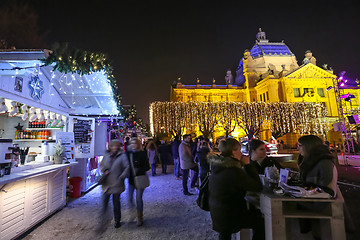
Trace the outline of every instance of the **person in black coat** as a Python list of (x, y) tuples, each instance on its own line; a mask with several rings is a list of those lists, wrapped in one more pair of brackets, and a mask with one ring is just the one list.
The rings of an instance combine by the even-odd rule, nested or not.
[(264, 174), (265, 168), (268, 167), (272, 167), (274, 166), (279, 169), (282, 168), (280, 164), (277, 161), (267, 157), (266, 151), (265, 144), (263, 141), (256, 139), (252, 139), (249, 143), (249, 154), (251, 162), (251, 165), (257, 170), (258, 174)]
[(199, 141), (196, 155), (195, 160), (198, 161), (200, 168), (200, 182), (202, 183), (206, 176), (210, 170), (210, 166), (207, 160), (207, 156), (211, 149), (209, 145), (209, 143), (204, 140), (200, 140), (202, 141)]
[(167, 165), (170, 164), (172, 156), (171, 155), (171, 147), (168, 143), (167, 145), (164, 140), (161, 140), (161, 144), (158, 147), (158, 151), (162, 167), (162, 173), (165, 174), (167, 173)]
[(248, 157), (242, 156), (240, 143), (234, 139), (229, 138), (221, 141), (219, 145), (220, 155), (213, 154), (209, 154), (208, 158), (211, 165), (211, 174), (209, 178), (209, 206), (214, 230), (219, 232), (219, 239), (231, 240), (231, 234), (239, 231), (243, 228), (253, 228), (253, 239), (265, 239), (264, 220), (258, 214), (248, 210), (246, 202), (244, 198), (247, 191), (260, 192), (262, 189), (262, 184), (255, 168), (250, 163)]
[(143, 193), (145, 189), (140, 189), (135, 187), (134, 178), (135, 177), (133, 173), (134, 171), (130, 162), (132, 158), (134, 169), (137, 176), (145, 175), (150, 168), (150, 166), (147, 155), (147, 152), (142, 149), (142, 145), (139, 139), (135, 138), (131, 138), (127, 153), (129, 161), (130, 168), (129, 185), (129, 204), (133, 206), (133, 195), (136, 188), (136, 198), (137, 220), (137, 226), (143, 226)]
[(171, 146), (172, 150), (172, 154), (174, 163), (174, 174), (177, 180), (180, 176), (181, 175), (180, 170), (180, 164), (179, 149), (178, 151), (181, 140), (180, 142), (180, 137), (181, 136), (177, 135), (174, 140)]

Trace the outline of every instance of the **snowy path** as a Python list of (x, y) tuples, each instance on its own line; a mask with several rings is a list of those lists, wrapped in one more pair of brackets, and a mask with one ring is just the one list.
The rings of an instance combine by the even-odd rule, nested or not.
[[(158, 175), (154, 177), (150, 177), (151, 186), (146, 189), (144, 193), (144, 225), (141, 227), (136, 227), (136, 220), (129, 222), (130, 215), (130, 211), (127, 205), (127, 190), (121, 196), (122, 218), (122, 226), (118, 229), (114, 229), (112, 220), (106, 223), (102, 234), (96, 231), (99, 225), (99, 212), (101, 205), (101, 187), (97, 187), (80, 198), (72, 201), (62, 210), (51, 217), (23, 238), (23, 240), (111, 240), (119, 239), (124, 240), (189, 240), (209, 240), (218, 239), (218, 234), (212, 230), (212, 223), (209, 213), (201, 210), (196, 204), (197, 195), (189, 196), (184, 196), (182, 192), (182, 180), (175, 180), (174, 174), (170, 173), (166, 175)], [(297, 226), (295, 225), (293, 240), (303, 240), (312, 239), (311, 233), (305, 234), (300, 234)], [(110, 199), (109, 204), (109, 219), (112, 218), (112, 202)], [(172, 172), (172, 166), (169, 166), (168, 172)], [(234, 234), (231, 239), (236, 239)], [(156, 172), (162, 172), (158, 168)]]
[[(130, 214), (127, 204), (127, 191), (121, 195), (122, 215), (122, 226), (118, 229), (113, 228), (113, 220), (107, 223), (105, 231), (99, 235), (95, 230), (98, 225), (98, 214), (101, 204), (101, 188), (97, 187), (82, 197), (71, 202), (61, 211), (57, 213), (26, 236), (24, 240), (50, 240), (64, 239), (68, 240), (122, 239), (134, 239), (138, 240), (145, 239), (162, 239), (166, 240), (173, 239), (217, 239), (217, 233), (212, 230), (211, 223), (211, 219), (209, 213), (199, 209), (195, 202), (197, 195), (191, 196), (183, 196), (182, 190), (181, 180), (175, 180), (173, 173), (166, 175), (158, 175), (154, 177), (150, 177), (151, 186), (145, 190), (144, 197), (144, 227), (136, 227), (135, 221), (128, 222)], [(109, 206), (113, 205), (110, 199)]]

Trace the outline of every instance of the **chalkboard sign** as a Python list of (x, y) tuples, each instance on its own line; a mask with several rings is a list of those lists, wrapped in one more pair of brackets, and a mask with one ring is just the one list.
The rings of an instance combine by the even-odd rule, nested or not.
[(87, 143), (91, 142), (91, 134), (92, 130), (91, 128), (92, 120), (81, 120), (77, 119), (76, 121), (74, 118), (74, 129), (73, 129), (75, 141), (77, 143)]

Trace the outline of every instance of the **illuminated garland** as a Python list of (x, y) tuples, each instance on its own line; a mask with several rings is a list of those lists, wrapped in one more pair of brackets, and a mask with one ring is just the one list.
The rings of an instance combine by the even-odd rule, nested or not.
[(273, 132), (275, 131), (285, 133), (292, 132), (302, 134), (325, 134), (329, 129), (329, 125), (326, 118), (328, 114), (326, 110), (321, 104), (315, 103), (286, 103), (282, 102), (278, 103), (252, 102), (199, 102), (192, 101), (188, 102), (154, 102), (150, 104), (150, 118), (152, 134), (163, 133), (178, 132), (183, 133), (184, 129), (189, 132), (199, 130), (205, 135), (213, 133), (216, 127), (220, 126), (229, 133), (237, 126), (241, 127), (249, 136), (258, 134), (260, 130), (268, 129)]
[(115, 78), (113, 74), (113, 68), (110, 63), (106, 55), (102, 53), (98, 53), (90, 52), (78, 49), (69, 49), (68, 43), (58, 44), (60, 43), (55, 43), (52, 48), (48, 57), (41, 61), (47, 66), (54, 64), (53, 69), (54, 71), (57, 70), (62, 73), (75, 73), (81, 75), (88, 75), (94, 72), (99, 72), (103, 70), (106, 73), (108, 80), (113, 92), (113, 97), (117, 105), (117, 109), (121, 112), (121, 97), (119, 93)]

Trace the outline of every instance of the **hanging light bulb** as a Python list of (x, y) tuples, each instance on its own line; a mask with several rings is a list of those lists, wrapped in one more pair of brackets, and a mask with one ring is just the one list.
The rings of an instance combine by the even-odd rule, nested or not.
[(0, 98), (0, 113), (3, 114), (7, 113), (8, 111), (8, 109), (6, 105), (5, 100), (4, 98)]
[(28, 110), (26, 105), (22, 105), (21, 108), (23, 113), (22, 120), (25, 121), (28, 119), (29, 115), (28, 114)]
[(59, 128), (64, 126), (65, 124), (65, 122), (63, 120), (63, 116), (58, 117), (60, 118), (60, 120), (56, 126), (59, 127)]
[(45, 116), (43, 111), (42, 108), (39, 112), (38, 120), (41, 122), (45, 120)]
[(13, 117), (19, 114), (19, 110), (16, 102), (14, 101), (12, 101), (10, 102), (11, 106), (11, 111), (9, 113), (9, 117)]
[(53, 121), (52, 119), (51, 127), (56, 127), (59, 121), (58, 120), (57, 114), (54, 113), (52, 117)]
[(29, 118), (30, 122), (32, 122), (37, 120), (36, 108), (35, 107), (31, 107), (30, 110), (30, 120)]
[(48, 111), (45, 118), (46, 118), (46, 126), (49, 126), (52, 120), (51, 117), (50, 113), (51, 115), (50, 111)]

